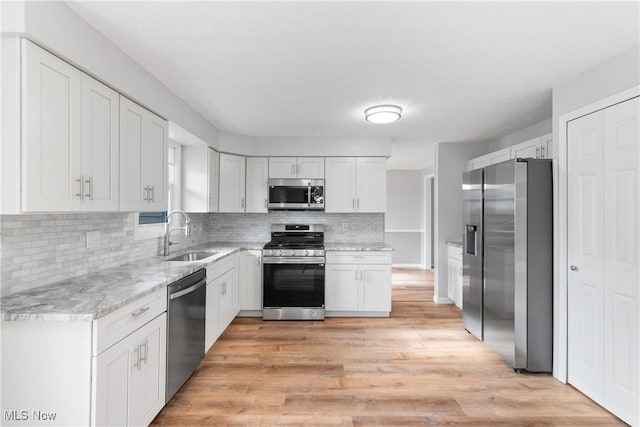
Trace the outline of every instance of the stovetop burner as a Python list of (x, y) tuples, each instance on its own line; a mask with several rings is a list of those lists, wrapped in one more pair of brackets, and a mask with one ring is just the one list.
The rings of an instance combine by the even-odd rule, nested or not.
[(324, 225), (279, 224), (273, 224), (271, 228), (271, 241), (264, 245), (263, 256), (294, 256), (298, 257), (303, 256), (320, 256), (324, 257)]

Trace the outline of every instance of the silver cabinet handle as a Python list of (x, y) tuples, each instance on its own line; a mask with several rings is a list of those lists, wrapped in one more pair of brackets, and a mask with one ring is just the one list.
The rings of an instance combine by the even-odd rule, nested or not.
[(141, 363), (143, 360), (146, 365), (148, 362), (148, 339), (145, 339), (145, 343), (140, 345), (140, 347), (144, 349), (144, 355), (140, 357)]
[(143, 201), (147, 201), (149, 200), (148, 195), (148, 188), (150, 187), (146, 186), (145, 186), (143, 190), (144, 191), (143, 200)]
[(78, 178), (74, 180), (79, 183), (79, 192), (74, 194), (74, 195), (82, 200), (84, 196), (84, 181), (83, 176), (81, 176)]
[(139, 309), (134, 312), (130, 313), (133, 318), (136, 318), (148, 311), (150, 308), (151, 307), (147, 306)]
[(89, 200), (93, 200), (93, 184), (92, 177), (88, 177), (84, 182), (88, 184), (88, 193), (85, 193), (85, 197), (89, 198)]
[(139, 345), (133, 350), (136, 354), (135, 363), (134, 361), (133, 366), (137, 368), (137, 370), (140, 370), (141, 366), (140, 347), (140, 345)]
[(541, 158), (545, 158), (545, 147), (543, 147), (545, 146), (541, 147)]
[(241, 200), (241, 207), (244, 208), (245, 208), (245, 200), (243, 197)]
[(356, 204), (356, 208), (359, 209), (359, 198), (355, 199), (357, 200)]
[(355, 198), (352, 198), (352, 209), (355, 209)]
[(571, 271), (578, 271), (578, 267), (574, 265), (571, 265), (570, 268)]
[(266, 200), (268, 199), (264, 199), (264, 207), (267, 208), (268, 201)]
[(154, 187), (153, 185), (149, 187), (150, 193), (150, 199), (149, 199), (152, 203), (154, 200)]
[(540, 158), (540, 148), (536, 148), (536, 158)]

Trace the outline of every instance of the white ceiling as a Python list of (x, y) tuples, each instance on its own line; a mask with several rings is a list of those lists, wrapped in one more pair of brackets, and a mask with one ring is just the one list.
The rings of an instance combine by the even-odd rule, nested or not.
[[(430, 145), (437, 142), (491, 140), (551, 117), (551, 87), (562, 81), (639, 43), (638, 2), (341, 2), (130, 2), (104, 2), (72, 2), (68, 5), (221, 130), (256, 137), (321, 137), (370, 136), (394, 138), (391, 168), (422, 168)], [(406, 110), (401, 121), (386, 126), (364, 122), (363, 109), (376, 103), (396, 103)]]

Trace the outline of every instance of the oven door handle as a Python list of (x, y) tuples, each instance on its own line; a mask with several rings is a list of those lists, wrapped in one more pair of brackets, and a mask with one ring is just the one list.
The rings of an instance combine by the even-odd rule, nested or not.
[(267, 257), (263, 257), (263, 264), (298, 264), (317, 265), (324, 266), (325, 262), (325, 258), (323, 257)]

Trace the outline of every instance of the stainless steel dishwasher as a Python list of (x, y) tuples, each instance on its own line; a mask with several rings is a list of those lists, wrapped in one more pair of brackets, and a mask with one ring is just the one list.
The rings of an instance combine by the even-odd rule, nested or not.
[(205, 350), (205, 315), (206, 293), (206, 270), (202, 269), (169, 285), (168, 290), (167, 361), (166, 394), (166, 402), (168, 402), (193, 373), (204, 358)]

